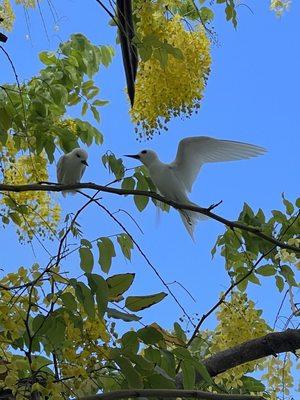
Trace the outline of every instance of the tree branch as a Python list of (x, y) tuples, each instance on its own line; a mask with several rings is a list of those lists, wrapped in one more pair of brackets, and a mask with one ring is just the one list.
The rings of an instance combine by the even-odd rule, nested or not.
[(8, 39), (6, 35), (5, 35), (0, 32), (0, 42), (1, 42), (5, 43), (7, 40)]
[(260, 396), (241, 395), (233, 394), (217, 394), (213, 393), (194, 390), (161, 389), (134, 389), (132, 390), (126, 390), (112, 391), (112, 392), (85, 397), (80, 398), (80, 400), (114, 400), (128, 398), (146, 397), (169, 398), (188, 398), (190, 397), (199, 399), (210, 400), (265, 400)]
[[(210, 375), (213, 377), (232, 368), (243, 364), (252, 361), (272, 355), (276, 356), (278, 353), (289, 352), (295, 353), (296, 350), (300, 349), (300, 329), (287, 329), (286, 331), (280, 332), (270, 333), (262, 337), (245, 342), (236, 346), (217, 353), (214, 355), (204, 360), (203, 363), (206, 367)], [(177, 373), (176, 380), (178, 386), (182, 388), (182, 373)], [(196, 372), (196, 382), (199, 383), (203, 379), (201, 375)]]
[(228, 220), (212, 212), (210, 207), (206, 208), (190, 205), (181, 204), (167, 199), (154, 192), (137, 190), (130, 190), (103, 186), (91, 182), (87, 183), (80, 183), (69, 185), (61, 185), (52, 183), (42, 184), (38, 183), (34, 184), (15, 185), (9, 184), (0, 184), (0, 191), (13, 192), (38, 191), (47, 191), (60, 192), (64, 190), (89, 189), (105, 192), (121, 195), (130, 195), (145, 196), (160, 201), (173, 207), (178, 210), (191, 210), (207, 216), (231, 228), (236, 228), (253, 234), (281, 248), (289, 250), (299, 254), (300, 252), (300, 248), (288, 244), (280, 241), (271, 236), (269, 236), (261, 232), (259, 228), (248, 226), (238, 222)]

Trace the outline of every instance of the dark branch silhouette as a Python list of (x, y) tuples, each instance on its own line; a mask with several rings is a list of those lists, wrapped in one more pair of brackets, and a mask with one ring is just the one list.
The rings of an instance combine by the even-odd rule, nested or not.
[[(300, 329), (287, 329), (286, 331), (280, 332), (270, 333), (262, 337), (245, 342), (236, 346), (217, 353), (214, 355), (204, 360), (203, 363), (206, 367), (210, 375), (213, 377), (232, 368), (243, 364), (247, 362), (257, 360), (271, 355), (275, 356), (280, 353), (287, 352), (295, 353), (300, 347)], [(178, 386), (182, 388), (182, 373), (177, 373), (176, 380)], [(198, 373), (196, 373), (196, 382), (199, 383), (204, 378)]]
[(0, 32), (0, 42), (1, 42), (5, 43), (8, 39), (8, 37)]
[(265, 234), (257, 227), (248, 226), (239, 222), (228, 220), (212, 212), (216, 205), (213, 205), (207, 208), (190, 205), (181, 204), (167, 199), (161, 196), (155, 192), (114, 188), (96, 184), (91, 182), (87, 183), (80, 183), (69, 185), (62, 185), (46, 182), (44, 183), (26, 184), (22, 185), (0, 184), (0, 191), (5, 192), (41, 191), (47, 191), (60, 192), (64, 190), (89, 189), (116, 194), (121, 195), (130, 195), (145, 196), (169, 205), (178, 210), (191, 210), (207, 216), (215, 220), (232, 229), (236, 228), (253, 234), (279, 247), (280, 248), (290, 250), (298, 254), (300, 253), (300, 248), (283, 242)]
[(134, 103), (135, 85), (135, 81), (138, 65), (138, 52), (136, 47), (133, 41), (135, 34), (132, 12), (132, 0), (116, 0), (116, 16), (111, 12), (101, 0), (95, 0), (105, 11), (112, 19), (118, 28), (119, 39), (121, 45), (123, 64), (126, 78), (128, 94), (132, 107)]
[(138, 65), (138, 60), (137, 49), (133, 42), (134, 34), (135, 36), (132, 12), (132, 0), (117, 0), (116, 3), (117, 8), (118, 28), (119, 38), (121, 46), (122, 52), (122, 56), (126, 79), (127, 85), (127, 90), (130, 101), (132, 107), (134, 103), (135, 87), (135, 82)]

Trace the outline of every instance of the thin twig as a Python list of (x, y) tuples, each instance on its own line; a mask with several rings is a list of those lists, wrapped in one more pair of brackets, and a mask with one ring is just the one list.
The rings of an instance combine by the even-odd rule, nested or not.
[[(158, 271), (154, 265), (151, 262), (140, 246), (127, 229), (108, 209), (97, 200), (93, 199), (92, 201), (96, 204), (110, 216), (122, 229), (130, 238), (136, 247), (139, 252), (150, 267), (154, 272), (156, 276), (157, 276), (169, 293), (179, 307), (186, 316), (194, 328), (196, 326), (195, 325), (187, 312), (184, 308), (180, 303)], [(90, 196), (89, 196), (84, 193), (80, 192), (83, 195), (91, 199)]]
[[(197, 335), (203, 322), (224, 302), (226, 297), (231, 293), (231, 291), (246, 279), (254, 272), (256, 268), (262, 260), (274, 250), (276, 249), (276, 246), (273, 246), (273, 247), (260, 256), (258, 259), (252, 266), (247, 273), (238, 280), (230, 285), (229, 287), (221, 297), (219, 301), (213, 306), (210, 309), (207, 313), (203, 314), (192, 335), (187, 344), (187, 347), (191, 344), (193, 340)], [(282, 232), (281, 237), (291, 228), (294, 223), (298, 218), (300, 214), (300, 211), (297, 215), (286, 229)]]

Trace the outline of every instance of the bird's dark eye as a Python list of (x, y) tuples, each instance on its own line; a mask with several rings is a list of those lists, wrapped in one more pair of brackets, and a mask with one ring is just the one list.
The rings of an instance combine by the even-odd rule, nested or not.
[(147, 150), (145, 150), (141, 151), (142, 154), (146, 154), (147, 152)]
[(79, 159), (80, 158), (80, 154), (77, 153), (76, 155)]

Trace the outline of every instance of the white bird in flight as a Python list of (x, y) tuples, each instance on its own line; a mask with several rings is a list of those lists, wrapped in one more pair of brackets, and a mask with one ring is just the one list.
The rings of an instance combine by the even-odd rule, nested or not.
[[(87, 164), (88, 155), (86, 151), (80, 148), (75, 148), (70, 152), (60, 157), (57, 164), (57, 180), (59, 184), (74, 184), (79, 183), (85, 171)], [(66, 193), (76, 193), (76, 191), (63, 191), (63, 195), (66, 196)]]
[[(172, 163), (168, 164), (161, 162), (155, 152), (151, 150), (144, 150), (135, 155), (127, 155), (125, 156), (140, 160), (148, 169), (150, 177), (160, 193), (162, 195), (168, 199), (183, 204), (198, 206), (189, 200), (186, 192), (191, 192), (192, 186), (203, 164), (207, 163), (229, 161), (247, 159), (258, 156), (266, 152), (265, 148), (250, 144), (236, 141), (222, 140), (204, 136), (197, 137), (187, 137), (179, 142), (176, 158)], [(194, 241), (193, 232), (198, 219), (206, 219), (205, 216), (193, 211), (187, 210), (179, 210), (180, 215), (185, 226)]]

